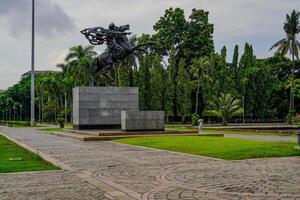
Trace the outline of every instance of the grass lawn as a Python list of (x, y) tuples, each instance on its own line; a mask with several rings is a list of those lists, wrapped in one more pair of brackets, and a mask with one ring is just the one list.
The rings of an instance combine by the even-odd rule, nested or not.
[(40, 128), (42, 129), (37, 129), (39, 130), (49, 132), (62, 132), (68, 130), (64, 128)]
[(187, 131), (194, 130), (198, 130), (197, 128), (193, 128), (190, 124), (190, 126), (182, 124), (169, 124), (165, 125), (165, 130), (180, 131)]
[(203, 131), (209, 133), (217, 133), (232, 134), (249, 135), (254, 135), (271, 136), (283, 136), (296, 137), (296, 133), (284, 132), (281, 133), (277, 131), (250, 131), (244, 130), (246, 131), (236, 130), (225, 130), (209, 129), (205, 129), (204, 127)]
[(157, 137), (145, 137), (133, 138), (121, 139), (113, 140), (116, 142), (135, 145), (179, 152), (187, 153), (191, 154), (204, 156), (224, 159), (229, 160), (234, 160), (254, 158), (279, 157), (296, 156), (300, 156), (300, 151), (295, 149), (296, 143), (288, 142), (267, 142), (250, 140), (229, 138), (212, 137), (196, 136), (159, 136)]
[(51, 164), (46, 162), (43, 160), (37, 155), (30, 152), (26, 150), (14, 143), (5, 138), (4, 136), (0, 135), (0, 173), (16, 172), (33, 171), (55, 170), (59, 169), (59, 168)]
[[(203, 128), (202, 131), (208, 133), (213, 133), (234, 134), (249, 135), (253, 135), (272, 136), (287, 136), (296, 137), (296, 134), (294, 133), (284, 132), (280, 133), (279, 131), (258, 131), (252, 130), (254, 131), (247, 130), (243, 131), (239, 130), (225, 130), (213, 129), (209, 129)], [(168, 124), (165, 126), (165, 130), (182, 131), (189, 131), (193, 130), (197, 131), (198, 129), (194, 127), (184, 124)]]

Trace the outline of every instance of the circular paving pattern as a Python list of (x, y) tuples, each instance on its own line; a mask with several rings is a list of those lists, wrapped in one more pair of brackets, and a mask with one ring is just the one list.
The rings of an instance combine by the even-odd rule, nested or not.
[[(215, 200), (248, 199), (268, 200), (287, 199), (300, 200), (300, 157), (243, 160), (239, 161), (233, 161), (215, 160), (207, 158), (141, 148), (109, 142), (95, 142), (87, 143), (40, 133), (32, 129), (7, 129), (6, 133), (15, 130), (8, 135), (25, 143), (30, 146), (40, 150), (44, 153), (57, 159), (65, 164), (70, 165), (77, 171), (83, 171), (99, 181), (105, 181), (113, 187), (137, 199), (148, 200), (192, 200), (211, 199)], [(52, 173), (42, 173), (0, 175), (0, 199), (45, 199), (44, 197), (51, 199), (110, 199), (104, 189), (98, 189), (66, 172), (54, 172)]]

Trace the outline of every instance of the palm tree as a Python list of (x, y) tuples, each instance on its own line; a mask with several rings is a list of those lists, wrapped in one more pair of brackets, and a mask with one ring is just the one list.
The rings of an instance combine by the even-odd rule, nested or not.
[(68, 103), (69, 101), (72, 97), (72, 87), (74, 84), (74, 82), (73, 77), (69, 76), (65, 76), (67, 77), (61, 77), (61, 81), (59, 82), (59, 86), (64, 94), (64, 110), (65, 118), (65, 122), (67, 122), (67, 115), (70, 113), (68, 112), (72, 109), (68, 109)]
[(193, 77), (197, 79), (197, 86), (196, 97), (195, 108), (195, 112), (193, 113), (197, 114), (198, 112), (199, 98), (199, 94), (201, 86), (202, 83), (203, 85), (203, 73), (205, 69), (209, 64), (209, 59), (208, 57), (204, 57), (199, 59), (194, 59), (192, 62), (191, 70), (190, 71)]
[(286, 38), (282, 39), (273, 45), (270, 49), (271, 51), (273, 48), (277, 48), (277, 52), (282, 53), (280, 54), (285, 55), (289, 52), (292, 56), (293, 67), (292, 70), (292, 80), (290, 90), (290, 102), (289, 113), (293, 112), (294, 106), (294, 93), (293, 95), (294, 87), (294, 81), (295, 61), (295, 56), (298, 60), (299, 59), (299, 55), (300, 43), (296, 38), (297, 34), (299, 34), (300, 32), (300, 24), (299, 22), (300, 12), (293, 10), (291, 14), (291, 15), (286, 14), (286, 22), (285, 22), (283, 27), (286, 34)]
[(68, 64), (64, 67), (67, 67), (67, 72), (75, 78), (80, 78), (79, 81), (80, 81), (80, 85), (86, 85), (91, 79), (91, 74), (90, 63), (92, 58), (98, 54), (94, 51), (94, 46), (86, 46), (84, 47), (80, 45), (79, 46), (75, 46), (71, 48), (69, 53), (66, 57), (65, 60)]
[[(298, 97), (299, 99), (300, 97), (300, 79), (295, 79), (294, 82), (294, 96)], [(288, 80), (285, 86), (286, 89), (290, 89), (291, 85), (292, 85), (292, 81), (290, 80)]]
[(234, 116), (237, 116), (242, 114), (243, 112), (243, 108), (240, 107), (240, 99), (235, 99), (232, 95), (228, 93), (228, 94), (221, 93), (219, 97), (215, 97), (213, 100), (208, 102), (208, 105), (205, 113), (210, 116), (215, 116), (221, 118), (222, 118), (222, 123), (223, 125), (227, 125), (228, 123), (228, 119)]

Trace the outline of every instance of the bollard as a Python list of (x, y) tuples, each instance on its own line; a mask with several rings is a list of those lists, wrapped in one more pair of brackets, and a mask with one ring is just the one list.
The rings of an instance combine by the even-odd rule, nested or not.
[(203, 119), (199, 119), (198, 122), (199, 122), (199, 126), (198, 128), (199, 130), (198, 129), (198, 134), (203, 134), (202, 130), (203, 124)]
[(296, 133), (298, 141), (298, 145), (297, 149), (299, 149), (300, 151), (300, 131)]

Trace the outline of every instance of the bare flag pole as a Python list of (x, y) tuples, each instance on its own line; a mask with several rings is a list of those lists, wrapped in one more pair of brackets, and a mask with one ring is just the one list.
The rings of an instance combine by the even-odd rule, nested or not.
[(34, 89), (35, 87), (35, 83), (34, 62), (34, 57), (35, 49), (34, 51), (35, 27), (35, 0), (32, 0), (32, 38), (31, 55), (31, 126), (34, 126), (35, 124), (35, 93)]

